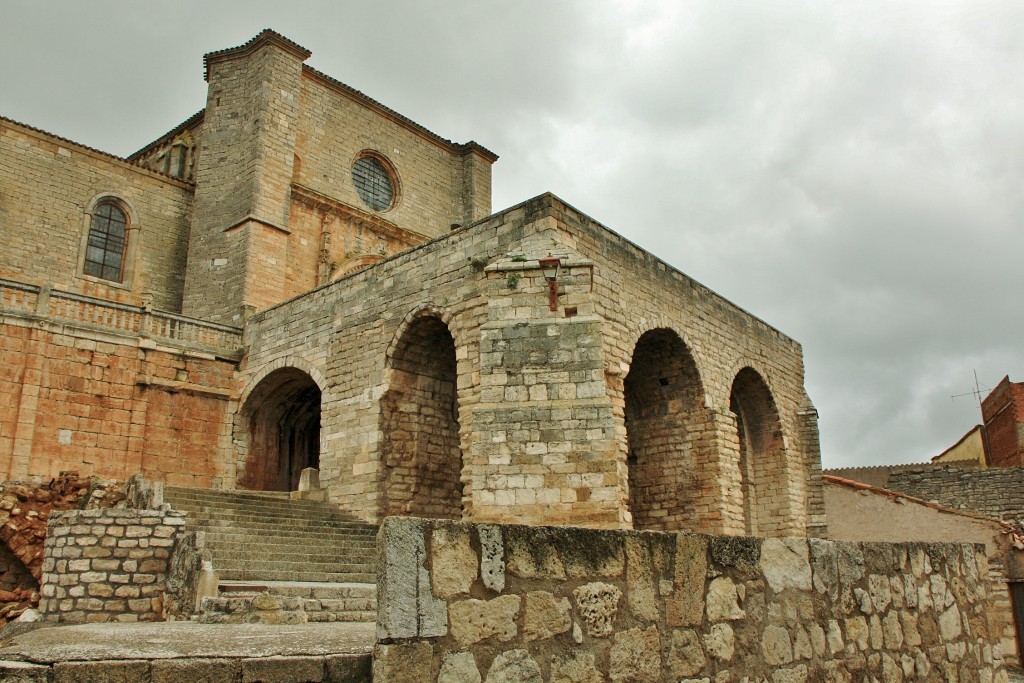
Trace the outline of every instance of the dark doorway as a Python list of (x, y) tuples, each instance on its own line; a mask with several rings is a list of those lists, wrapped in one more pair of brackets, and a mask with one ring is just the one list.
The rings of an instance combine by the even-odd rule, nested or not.
[(240, 488), (271, 491), (293, 491), (297, 489), (301, 471), (306, 468), (319, 468), (321, 391), (314, 381), (303, 371), (293, 368), (282, 368), (271, 373), (264, 378), (250, 395), (243, 409), (243, 414), (248, 430), (248, 451), (244, 471), (238, 482)]

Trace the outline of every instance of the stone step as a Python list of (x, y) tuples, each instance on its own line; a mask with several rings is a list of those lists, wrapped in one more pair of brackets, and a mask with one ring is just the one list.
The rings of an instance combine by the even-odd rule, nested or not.
[(354, 554), (301, 555), (284, 552), (279, 552), (260, 554), (247, 553), (243, 555), (228, 551), (221, 551), (215, 545), (211, 551), (215, 560), (221, 560), (214, 566), (218, 568), (243, 564), (247, 564), (251, 566), (263, 566), (285, 564), (308, 570), (348, 571), (350, 567), (359, 567), (361, 571), (365, 571), (376, 566), (376, 557)]
[(198, 527), (234, 526), (247, 528), (286, 529), (299, 528), (314, 531), (342, 531), (358, 536), (374, 537), (378, 527), (370, 525), (354, 525), (350, 523), (340, 523), (327, 520), (315, 520), (291, 518), (277, 518), (233, 515), (227, 514), (219, 517), (217, 512), (211, 512), (210, 516), (204, 517), (187, 516), (186, 520)]
[(230, 508), (260, 510), (279, 510), (323, 512), (351, 521), (362, 521), (355, 516), (341, 510), (327, 502), (306, 500), (292, 500), (286, 496), (280, 497), (251, 492), (243, 494), (232, 492), (223, 492), (191, 489), (191, 490), (165, 488), (164, 500), (172, 505), (193, 508), (208, 506), (220, 508)]
[(276, 581), (242, 582), (221, 580), (218, 589), (222, 595), (245, 593), (252, 594), (265, 592), (277, 595), (305, 598), (328, 599), (332, 600), (352, 598), (376, 599), (377, 587), (375, 583), (343, 583)]
[(265, 581), (282, 581), (357, 583), (367, 583), (376, 582), (377, 578), (376, 572), (347, 573), (335, 572), (289, 571), (274, 571), (243, 569), (235, 569), (222, 571), (214, 565), (221, 580), (254, 582)]
[(259, 547), (274, 546), (293, 548), (300, 551), (302, 547), (325, 548), (343, 548), (374, 554), (376, 546), (375, 539), (354, 538), (344, 535), (322, 534), (268, 533), (257, 533), (236, 529), (224, 530), (218, 529), (213, 531), (197, 528), (205, 533), (208, 543), (215, 543), (233, 547), (238, 550), (253, 550)]
[[(166, 487), (165, 501), (188, 514), (187, 523), (190, 528), (204, 532), (206, 549), (224, 586), (234, 581), (260, 585), (275, 582), (359, 583), (372, 584), (376, 582), (376, 526), (364, 523), (324, 502), (290, 499), (261, 492), (213, 491)], [(308, 613), (316, 616), (270, 616), (271, 611), (238, 607), (244, 596), (236, 593), (229, 603), (212, 603), (205, 617), (221, 624), (226, 618), (231, 624), (250, 619), (325, 620), (360, 618), (373, 611), (375, 595), (354, 595), (342, 589), (342, 597), (328, 597), (322, 588), (318, 594), (279, 595), (288, 599), (342, 601), (328, 604), (350, 615), (339, 617), (337, 609), (316, 609), (316, 603), (310, 602)], [(284, 608), (283, 613), (295, 611)]]
[(300, 557), (314, 561), (312, 557), (321, 557), (330, 562), (346, 559), (358, 558), (360, 562), (377, 562), (377, 548), (373, 546), (365, 546), (342, 543), (336, 544), (310, 545), (307, 540), (293, 541), (289, 543), (269, 543), (263, 540), (246, 542), (241, 540), (225, 540), (221, 537), (212, 536), (207, 538), (207, 548), (214, 548), (223, 553), (228, 553), (249, 559), (256, 559), (273, 555), (286, 555), (290, 557)]
[(214, 568), (217, 573), (246, 569), (254, 571), (283, 572), (293, 571), (302, 572), (339, 573), (366, 573), (372, 571), (375, 567), (375, 563), (367, 562), (339, 562), (335, 561), (321, 562), (305, 562), (289, 560), (244, 560), (229, 556), (218, 556), (214, 553)]

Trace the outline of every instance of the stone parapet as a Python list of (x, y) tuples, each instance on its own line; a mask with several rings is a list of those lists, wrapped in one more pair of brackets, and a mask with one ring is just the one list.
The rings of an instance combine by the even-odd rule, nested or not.
[(981, 544), (845, 543), (816, 539), (774, 539), (549, 527), (478, 525), (408, 518), (389, 518), (379, 534), (382, 572), (373, 681), (518, 681), (770, 681), (934, 680), (1007, 681), (1006, 673), (985, 612), (987, 561)]

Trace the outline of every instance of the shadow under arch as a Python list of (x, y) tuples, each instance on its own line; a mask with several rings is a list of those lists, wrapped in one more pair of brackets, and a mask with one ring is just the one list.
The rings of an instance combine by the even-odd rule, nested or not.
[(380, 517), (395, 515), (458, 519), (462, 516), (462, 462), (457, 390), (457, 363), (454, 337), (440, 314), (425, 307), (406, 320), (388, 354), (386, 372), (387, 389), (381, 398), (380, 429), (382, 436), (380, 494)]
[(259, 380), (245, 396), (240, 412), (242, 425), (248, 440), (246, 459), (237, 483), (238, 488), (269, 491), (292, 491), (297, 489), (301, 471), (307, 467), (320, 468), (320, 426), (322, 393), (320, 387), (308, 373), (296, 367), (281, 367), (271, 371)]
[(736, 431), (733, 437), (737, 449), (745, 532), (750, 535), (771, 536), (785, 535), (793, 523), (788, 497), (788, 481), (786, 453), (779, 413), (770, 389), (763, 377), (755, 370), (748, 366), (739, 370), (734, 379), (730, 394), (730, 411), (735, 415)]
[(705, 392), (693, 357), (680, 335), (670, 328), (656, 328), (643, 333), (636, 343), (629, 370), (624, 382), (625, 420), (628, 447), (629, 505), (635, 528), (668, 530), (697, 529), (702, 525), (697, 516), (699, 498), (703, 490), (702, 479), (707, 473), (706, 462), (713, 453), (713, 444), (710, 439), (713, 430), (705, 404)]

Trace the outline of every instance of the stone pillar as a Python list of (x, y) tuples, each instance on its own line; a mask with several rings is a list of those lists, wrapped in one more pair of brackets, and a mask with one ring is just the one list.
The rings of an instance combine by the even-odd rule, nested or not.
[(804, 471), (808, 479), (806, 489), (806, 532), (807, 536), (827, 537), (827, 522), (824, 501), (818, 420), (818, 413), (808, 397), (804, 401), (797, 413), (798, 430), (804, 458)]
[(516, 318), (515, 307), (500, 307), (501, 315), (511, 317), (486, 323), (481, 330), (481, 399), (473, 409), (474, 438), (468, 456), (472, 469), (472, 520), (476, 521), (539, 524), (570, 524), (617, 529), (628, 526), (625, 502), (625, 468), (621, 466), (621, 420), (616, 420), (605, 380), (600, 319), (593, 317), (556, 318), (552, 317)]

